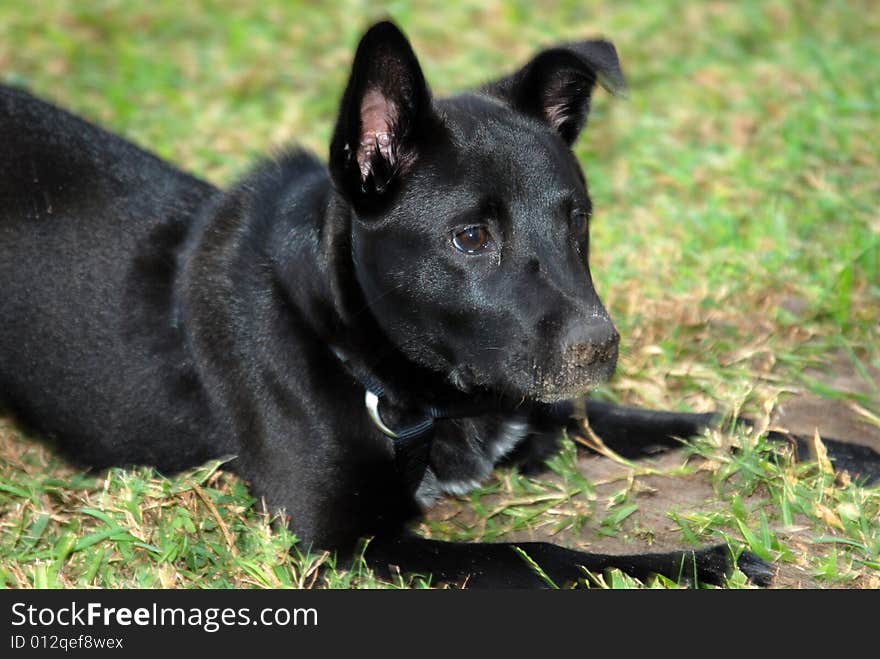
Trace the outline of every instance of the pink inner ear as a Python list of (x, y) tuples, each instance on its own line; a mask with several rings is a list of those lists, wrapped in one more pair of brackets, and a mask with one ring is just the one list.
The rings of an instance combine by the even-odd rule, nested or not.
[(590, 88), (585, 78), (580, 77), (574, 72), (567, 72), (565, 75), (561, 74), (547, 83), (542, 95), (544, 115), (547, 121), (552, 128), (567, 138), (573, 138), (583, 125), (589, 108)]
[(547, 121), (554, 130), (560, 131), (563, 125), (571, 119), (571, 113), (572, 109), (568, 98), (566, 98), (566, 93), (564, 81), (557, 80), (550, 83), (544, 91), (543, 96), (544, 113)]
[(361, 105), (361, 134), (357, 154), (357, 158), (362, 177), (365, 180), (371, 170), (373, 156), (377, 150), (388, 163), (393, 166), (395, 161), (395, 156), (392, 138), (392, 131), (396, 119), (397, 111), (396, 105), (379, 91), (375, 90), (368, 90), (364, 95)]
[(569, 113), (571, 109), (564, 103), (555, 103), (553, 104), (547, 104), (544, 109), (546, 118), (548, 122), (554, 130), (558, 131), (562, 128), (563, 124), (570, 119)]

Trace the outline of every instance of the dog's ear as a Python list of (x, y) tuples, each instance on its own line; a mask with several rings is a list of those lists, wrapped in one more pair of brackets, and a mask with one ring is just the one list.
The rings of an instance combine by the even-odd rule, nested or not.
[(591, 40), (561, 45), (541, 52), (519, 71), (483, 87), (481, 91), (509, 103), (514, 109), (546, 122), (571, 146), (586, 123), (592, 92), (597, 82), (613, 94), (625, 90), (625, 82), (615, 47), (610, 42), (602, 40)]
[(432, 119), (431, 95), (416, 57), (406, 38), (394, 24), (386, 21), (376, 24), (367, 31), (358, 46), (348, 84), (343, 96), (330, 151), (330, 169), (336, 184), (356, 206), (376, 205), (386, 198), (396, 182), (410, 171), (418, 155), (418, 141)]

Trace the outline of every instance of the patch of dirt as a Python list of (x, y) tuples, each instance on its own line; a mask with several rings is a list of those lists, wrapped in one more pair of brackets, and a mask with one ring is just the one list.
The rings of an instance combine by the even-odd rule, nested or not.
[(824, 399), (811, 394), (800, 394), (788, 398), (776, 407), (772, 416), (772, 424), (777, 427), (781, 427), (792, 433), (810, 438), (817, 430), (822, 438), (831, 438), (848, 443), (865, 445), (880, 453), (880, 427), (872, 424), (852, 404), (845, 401)]
[(880, 427), (870, 421), (869, 415), (880, 416), (880, 370), (868, 364), (862, 364), (866, 374), (859, 373), (845, 353), (830, 353), (827, 368), (823, 370), (808, 369), (804, 374), (827, 386), (843, 393), (862, 395), (868, 399), (870, 410), (846, 400), (821, 398), (809, 393), (791, 395), (781, 400), (774, 411), (771, 420), (774, 425), (782, 427), (792, 433), (811, 437), (817, 429), (821, 437), (833, 438), (841, 441), (865, 445), (880, 453)]

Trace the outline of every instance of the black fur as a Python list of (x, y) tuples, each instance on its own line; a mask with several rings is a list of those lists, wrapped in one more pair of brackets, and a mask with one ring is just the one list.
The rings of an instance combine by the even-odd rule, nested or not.
[[(473, 487), (504, 459), (535, 468), (554, 448), (579, 399), (613, 372), (619, 339), (590, 279), (586, 224), (591, 208), (584, 177), (569, 146), (585, 123), (595, 81), (623, 82), (615, 51), (606, 41), (571, 44), (540, 54), (522, 70), (477, 92), (433, 99), (411, 48), (397, 28), (384, 22), (370, 29), (358, 49), (330, 150), (329, 172), (313, 155), (293, 150), (266, 162), (228, 192), (222, 192), (97, 127), (14, 88), (0, 88), (0, 395), (21, 420), (56, 442), (74, 461), (93, 466), (148, 464), (170, 473), (221, 455), (272, 507), (285, 509), (302, 544), (351, 554), (361, 538), (372, 537), (365, 558), (382, 573), (392, 565), (447, 581), (486, 586), (542, 586), (543, 582), (510, 545), (441, 543), (408, 536), (407, 527), (436, 496)], [(656, 573), (720, 584), (732, 565), (727, 548), (629, 557), (594, 556), (538, 542), (522, 546), (560, 585), (614, 565), (642, 578)], [(453, 407), (481, 400), (481, 414), (437, 421), (423, 443), (402, 451), (371, 422), (363, 406), (367, 381), (384, 387), (381, 416), (394, 429), (419, 418), (426, 406)], [(484, 226), (492, 240), (475, 255), (456, 250), (453, 237), (474, 226)], [(758, 583), (770, 579), (767, 565), (746, 554), (739, 563)]]

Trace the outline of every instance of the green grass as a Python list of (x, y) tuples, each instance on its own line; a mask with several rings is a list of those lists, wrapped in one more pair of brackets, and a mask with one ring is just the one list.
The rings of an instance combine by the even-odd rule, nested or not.
[[(628, 99), (597, 98), (588, 128), (577, 146), (597, 212), (592, 241), (593, 276), (624, 338), (618, 376), (596, 394), (606, 399), (651, 407), (689, 410), (740, 409), (763, 418), (783, 391), (798, 390), (865, 409), (865, 418), (880, 416), (880, 396), (871, 369), (880, 368), (880, 96), (880, 14), (870, 1), (732, 2), (523, 2), (391, 3), (382, 11), (365, 2), (344, 0), (324, 6), (286, 1), (186, 3), (152, 2), (0, 3), (0, 80), (21, 84), (118, 132), (219, 184), (230, 183), (261, 154), (292, 140), (325, 155), (337, 103), (357, 38), (372, 19), (391, 14), (407, 31), (436, 92), (453, 92), (499, 75), (544, 44), (602, 34), (616, 42), (630, 83)], [(547, 475), (530, 479), (506, 470), (469, 497), (447, 502), (419, 529), (432, 537), (455, 539), (558, 538), (586, 550), (608, 539), (638, 547), (672, 528), (681, 545), (726, 541), (795, 570), (806, 586), (880, 587), (880, 493), (774, 452), (760, 436), (712, 433), (695, 441), (687, 459), (658, 467), (670, 488), (702, 478), (711, 485), (712, 498), (667, 512), (661, 524), (646, 515), (651, 474), (632, 468), (604, 483), (583, 474), (570, 441)], [(362, 566), (317, 574), (318, 564), (332, 565), (332, 557), (289, 554), (296, 540), (252, 499), (244, 485), (211, 465), (170, 480), (142, 470), (83, 475), (8, 424), (0, 427), (0, 584), (12, 587), (370, 587), (380, 585)], [(857, 391), (841, 389), (822, 375), (829, 353), (864, 385)], [(592, 583), (606, 588), (640, 585), (613, 573)], [(425, 586), (425, 582), (398, 580), (391, 586)], [(730, 585), (746, 586), (741, 574)]]

